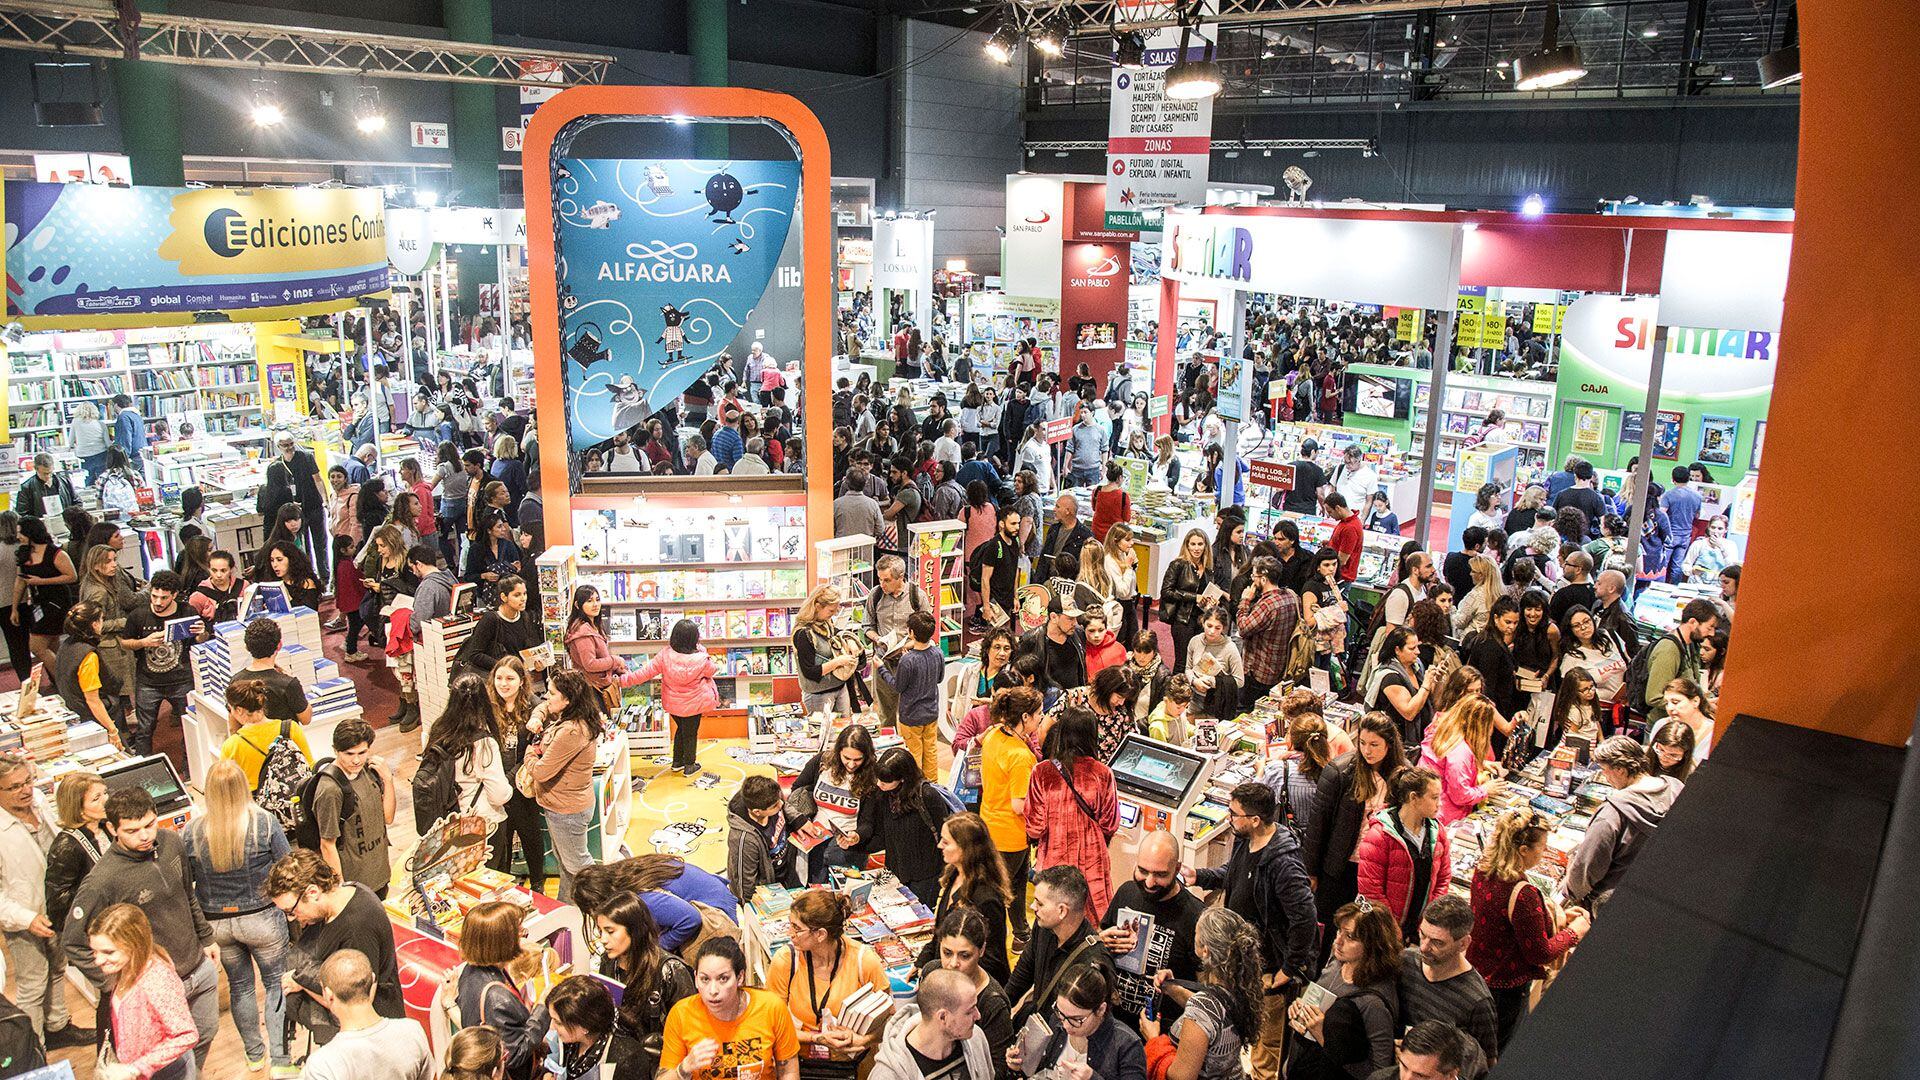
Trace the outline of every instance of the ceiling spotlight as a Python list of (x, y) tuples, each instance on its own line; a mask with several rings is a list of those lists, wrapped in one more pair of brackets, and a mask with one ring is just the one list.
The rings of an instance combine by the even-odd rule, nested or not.
[(1298, 165), (1290, 165), (1283, 171), (1282, 179), (1290, 194), (1289, 202), (1303, 202), (1313, 182), (1310, 176)]
[(1124, 68), (1136, 68), (1144, 66), (1145, 58), (1145, 36), (1138, 30), (1117, 31), (1114, 36), (1113, 59), (1115, 65)]
[(1218, 65), (1213, 62), (1213, 50), (1211, 42), (1206, 44), (1202, 60), (1189, 60), (1189, 48), (1193, 26), (1192, 22), (1183, 18), (1179, 49), (1176, 62), (1169, 68), (1164, 81), (1164, 94), (1169, 98), (1181, 100), (1196, 100), (1217, 96), (1223, 88), (1224, 80)]
[(387, 118), (382, 107), (379, 85), (363, 78), (356, 88), (355, 123), (357, 129), (364, 134), (373, 134), (386, 129)]
[(1559, 10), (1557, 2), (1549, 4), (1546, 10), (1545, 30), (1542, 49), (1515, 62), (1515, 89), (1526, 91), (1551, 89), (1577, 81), (1587, 74), (1577, 45), (1558, 45)]
[(1004, 19), (982, 48), (988, 58), (997, 63), (1004, 65), (1010, 64), (1015, 50), (1019, 42), (1019, 34), (1010, 19)]
[(1535, 193), (1526, 196), (1521, 206), (1521, 215), (1530, 218), (1537, 218), (1543, 215), (1545, 211), (1545, 206), (1543, 198), (1539, 194)]
[(1044, 55), (1050, 58), (1057, 57), (1063, 54), (1071, 28), (1063, 12), (1057, 12), (1036, 25), (1030, 35), (1030, 39), (1035, 48)]
[(1797, 31), (1797, 6), (1790, 6), (1787, 16), (1783, 46), (1779, 50), (1762, 55), (1757, 61), (1762, 89), (1771, 89), (1800, 82), (1802, 78)]
[(264, 127), (277, 125), (285, 121), (285, 115), (273, 80), (263, 76), (252, 79), (251, 110), (251, 118), (255, 125)]
[(1659, 33), (1658, 29), (1652, 26), (1648, 26), (1642, 31), (1641, 36), (1646, 39), (1652, 39), (1657, 37)]

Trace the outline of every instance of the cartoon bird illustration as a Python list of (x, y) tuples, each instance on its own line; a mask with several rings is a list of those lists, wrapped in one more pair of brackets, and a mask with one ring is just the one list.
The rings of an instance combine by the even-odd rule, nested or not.
[(689, 854), (708, 830), (705, 819), (701, 818), (688, 822), (674, 822), (663, 826), (650, 834), (649, 841), (658, 852), (681, 855)]
[(743, 240), (735, 239), (729, 246), (729, 250), (735, 254), (745, 254), (751, 250), (749, 246)]
[(585, 210), (583, 214), (587, 219), (589, 228), (598, 229), (606, 229), (621, 217), (621, 212), (617, 206), (605, 200), (599, 200)]

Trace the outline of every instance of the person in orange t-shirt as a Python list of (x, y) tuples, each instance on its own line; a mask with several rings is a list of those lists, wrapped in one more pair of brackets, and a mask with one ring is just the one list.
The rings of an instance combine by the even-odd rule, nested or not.
[(663, 1033), (659, 1080), (798, 1080), (799, 1037), (785, 1000), (775, 993), (745, 987), (745, 957), (738, 940), (719, 936), (702, 943), (695, 957), (696, 996), (682, 999), (670, 1010)]

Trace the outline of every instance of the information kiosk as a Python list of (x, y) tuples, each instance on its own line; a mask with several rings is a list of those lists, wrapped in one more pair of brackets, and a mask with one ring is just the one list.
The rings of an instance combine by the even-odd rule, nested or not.
[(1215, 759), (1197, 751), (1131, 733), (1124, 737), (1111, 764), (1118, 792), (1119, 831), (1111, 848), (1114, 880), (1130, 880), (1140, 840), (1148, 831), (1165, 830), (1184, 837), (1189, 811), (1206, 791)]

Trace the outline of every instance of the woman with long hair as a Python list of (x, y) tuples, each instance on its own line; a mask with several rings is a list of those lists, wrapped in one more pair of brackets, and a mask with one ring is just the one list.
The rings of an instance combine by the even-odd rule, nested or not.
[[(349, 614), (349, 646), (356, 642), (355, 625), (366, 630), (369, 644), (378, 650), (384, 650), (386, 643), (385, 621), (381, 617), (382, 609), (403, 593), (410, 595), (419, 582), (411, 569), (408, 557), (409, 546), (401, 529), (391, 524), (383, 524), (373, 529), (361, 550), (354, 566), (361, 580), (367, 584), (357, 611)], [(341, 598), (336, 593), (336, 605)]]
[(857, 673), (861, 665), (861, 654), (855, 649), (843, 649), (833, 621), (842, 609), (842, 595), (833, 585), (821, 585), (814, 589), (796, 613), (794, 631), (794, 647), (803, 705), (810, 712), (827, 711), (839, 716), (851, 713), (857, 700), (864, 700)]
[(358, 497), (361, 486), (351, 482), (349, 474), (344, 465), (334, 464), (328, 470), (327, 515), (335, 535), (350, 536), (356, 547), (365, 541), (365, 533), (357, 512)]
[[(206, 812), (194, 818), (187, 831), (187, 851), (194, 871), (193, 885), (200, 907), (206, 912), (228, 981), (232, 1017), (252, 1072), (270, 1065), (283, 1068), (291, 1063), (286, 1044), (285, 1001), (282, 984), (288, 941), (288, 920), (276, 909), (266, 891), (267, 876), (274, 863), (291, 850), (279, 819), (254, 803), (245, 772), (236, 761), (221, 758), (212, 765), (205, 776)], [(255, 1000), (255, 972), (266, 992), (264, 1018)], [(266, 1038), (262, 1040), (261, 1025), (264, 1019)]]
[(387, 517), (384, 524), (396, 528), (402, 534), (406, 547), (410, 548), (421, 540), (419, 526), (421, 499), (411, 488), (403, 486), (392, 499)]
[(354, 501), (354, 513), (362, 535), (369, 535), (387, 521), (392, 496), (383, 477), (373, 476), (362, 482)]
[[(944, 925), (954, 911), (971, 910), (985, 922), (984, 950), (978, 962), (1002, 986), (1011, 972), (1006, 945), (1009, 905), (1016, 899), (1005, 865), (984, 821), (975, 813), (960, 813), (948, 817), (940, 829), (939, 848), (943, 865), (935, 911), (936, 925)], [(922, 967), (938, 958), (938, 938), (924, 949), (918, 959)]]
[(1285, 749), (1278, 762), (1269, 765), (1261, 780), (1274, 791), (1276, 803), (1276, 820), (1283, 825), (1290, 825), (1297, 833), (1304, 834), (1311, 829), (1313, 809), (1320, 779), (1331, 762), (1332, 756), (1327, 723), (1319, 712), (1299, 711), (1288, 720)]
[[(1200, 965), (1197, 987), (1170, 979), (1160, 980), (1160, 990), (1183, 1011), (1173, 1041), (1173, 1055), (1165, 1074), (1166, 1080), (1241, 1080), (1241, 1048), (1255, 1043), (1261, 1026), (1260, 1005), (1266, 994), (1261, 939), (1253, 927), (1239, 914), (1225, 907), (1208, 908), (1197, 919), (1193, 946)], [(1143, 1016), (1140, 1033), (1152, 1044), (1160, 1034), (1160, 1022)]]
[[(493, 828), (502, 824), (513, 789), (504, 767), (504, 755), (499, 741), (487, 679), (470, 672), (460, 672), (452, 679), (445, 708), (430, 730), (422, 756), (423, 763), (429, 754), (452, 763), (457, 786), (456, 809), (461, 814), (477, 814)], [(433, 823), (417, 822), (422, 832)]]
[(1578, 755), (1578, 763), (1584, 766), (1603, 737), (1601, 718), (1605, 711), (1605, 704), (1599, 696), (1595, 678), (1588, 669), (1581, 667), (1565, 668), (1554, 698), (1549, 722), (1538, 729), (1539, 735), (1534, 741), (1534, 750), (1551, 754), (1557, 749), (1565, 737), (1572, 735), (1585, 740), (1585, 745)]
[(1440, 674), (1422, 664), (1419, 655), (1421, 640), (1414, 631), (1405, 626), (1392, 626), (1387, 628), (1379, 644), (1372, 679), (1362, 699), (1366, 707), (1388, 713), (1401, 727), (1403, 745), (1417, 744), (1424, 735), (1432, 715), (1431, 699), (1440, 685)]
[(1561, 913), (1526, 876), (1546, 854), (1554, 824), (1546, 815), (1525, 806), (1501, 813), (1473, 874), (1470, 892), (1474, 920), (1466, 957), (1486, 981), (1494, 1000), (1499, 1047), (1503, 1051), (1528, 1007), (1529, 989), (1534, 980), (1545, 977), (1547, 966), (1559, 960), (1588, 932), (1589, 915), (1577, 908)]
[(1691, 730), (1694, 746), (1693, 753), (1695, 765), (1706, 760), (1712, 744), (1715, 718), (1713, 702), (1697, 683), (1683, 677), (1671, 680), (1662, 691), (1666, 706), (1665, 716), (1653, 727), (1650, 738), (1672, 724), (1682, 724)]
[(526, 580), (525, 574), (530, 570), (524, 551), (513, 538), (511, 521), (504, 512), (489, 508), (477, 514), (478, 531), (468, 549), (463, 580), (478, 586), (478, 600), (481, 605), (497, 601), (503, 581), (510, 577)]
[(107, 543), (95, 543), (88, 548), (79, 582), (78, 597), (81, 602), (90, 603), (99, 609), (101, 621), (101, 639), (97, 647), (102, 663), (112, 671), (129, 693), (133, 687), (133, 662), (131, 653), (119, 643), (128, 616), (145, 604), (135, 586), (121, 566), (117, 546)]
[[(667, 649), (657, 651), (638, 669), (628, 674), (617, 657), (611, 660), (623, 670), (609, 685), (622, 687), (637, 685), (657, 676), (661, 679), (661, 704), (670, 717), (673, 730), (672, 756), (669, 767), (691, 777), (701, 771), (697, 759), (701, 715), (721, 706), (715, 678), (720, 668), (718, 660), (701, 646), (699, 624), (691, 619), (680, 619), (672, 626)], [(576, 591), (576, 605), (584, 616), (585, 610)], [(597, 596), (590, 601), (597, 613), (599, 602)], [(569, 631), (569, 650), (574, 649), (574, 639)]]
[(1503, 596), (1491, 607), (1487, 627), (1463, 640), (1462, 660), (1481, 673), (1484, 680), (1486, 696), (1493, 701), (1502, 716), (1511, 718), (1525, 711), (1530, 703), (1530, 694), (1520, 691), (1514, 646), (1521, 621), (1520, 606), (1513, 598)]
[(1649, 775), (1670, 777), (1683, 782), (1690, 779), (1695, 766), (1696, 740), (1692, 726), (1684, 723), (1659, 724), (1652, 734), (1648, 756)]
[(871, 734), (864, 725), (853, 724), (839, 732), (829, 750), (810, 759), (793, 781), (793, 790), (810, 794), (815, 810), (788, 823), (797, 828), (803, 821), (812, 820), (831, 827), (837, 835), (833, 842), (820, 844), (810, 855), (806, 877), (809, 884), (824, 884), (829, 866), (852, 866), (852, 852), (864, 838), (859, 831), (859, 815), (863, 800), (870, 796), (874, 786), (877, 755)]
[(1017, 644), (1011, 630), (1005, 627), (995, 627), (987, 632), (980, 642), (980, 662), (970, 682), (967, 709), (956, 709), (955, 715), (980, 706), (990, 704), (993, 693), (1003, 683), (1002, 674), (1012, 662)]
[(1550, 618), (1549, 595), (1538, 589), (1532, 589), (1522, 594), (1520, 600), (1521, 620), (1514, 637), (1513, 652), (1519, 677), (1527, 684), (1521, 690), (1530, 696), (1528, 703), (1535, 715), (1545, 712), (1550, 700), (1545, 695), (1546, 685), (1552, 676), (1557, 662), (1559, 631)]
[(54, 657), (69, 609), (77, 599), (76, 583), (80, 580), (76, 564), (65, 551), (56, 546), (43, 520), (36, 516), (18, 519), (20, 543), (15, 553), (18, 569), (14, 591), (6, 599), (14, 625), (26, 630), (28, 650), (50, 673), (54, 668)]
[(661, 947), (659, 928), (646, 904), (631, 893), (618, 895), (593, 915), (592, 922), (603, 956), (600, 971), (625, 987), (616, 1011), (613, 1056), (640, 1078), (652, 1078), (657, 1072), (660, 1042), (668, 1012), (680, 1001), (696, 993), (692, 969), (678, 956)]
[(97, 772), (78, 770), (63, 775), (55, 786), (56, 819), (62, 830), (53, 840), (47, 854), (46, 887), (46, 914), (57, 935), (63, 931), (79, 886), (113, 841), (105, 826), (107, 786)]
[(1292, 1040), (1285, 1080), (1344, 1080), (1367, 1077), (1394, 1064), (1398, 1009), (1397, 981), (1401, 963), (1402, 937), (1392, 915), (1385, 907), (1363, 900), (1337, 908), (1327, 923), (1332, 930), (1331, 955), (1316, 983), (1336, 998), (1324, 1012), (1299, 999), (1287, 1009), (1291, 1029), (1305, 1038)]
[(290, 605), (303, 606), (317, 610), (321, 602), (322, 589), (311, 562), (304, 551), (291, 541), (277, 540), (267, 550), (265, 560), (268, 576), (255, 580), (278, 582), (286, 588)]
[(599, 698), (579, 672), (561, 671), (552, 676), (548, 696), (527, 723), (527, 729), (541, 736), (541, 743), (531, 751), (528, 768), (533, 795), (543, 811), (547, 831), (560, 867), (559, 900), (572, 901), (574, 875), (591, 862), (586, 833), (594, 812), (593, 769), (596, 748), (606, 729)]
[(119, 726), (125, 718), (127, 685), (101, 659), (99, 653), (103, 621), (98, 606), (84, 601), (73, 605), (65, 614), (65, 631), (48, 671), (54, 689), (69, 709), (82, 718), (96, 721), (107, 731), (110, 742), (117, 748), (122, 748)]
[(1028, 837), (1036, 843), (1034, 858), (1039, 867), (1066, 865), (1078, 867), (1086, 878), (1089, 894), (1086, 910), (1091, 921), (1100, 922), (1112, 894), (1110, 845), (1119, 828), (1116, 781), (1110, 769), (1098, 757), (1098, 725), (1092, 712), (1069, 704), (1044, 739), (1044, 759), (1033, 768), (1023, 814)]
[(1176, 660), (1183, 661), (1187, 655), (1189, 641), (1201, 632), (1201, 615), (1215, 606), (1216, 596), (1204, 595), (1211, 580), (1213, 567), (1213, 549), (1205, 533), (1193, 528), (1183, 537), (1179, 555), (1168, 564), (1161, 584), (1159, 613), (1162, 620), (1167, 623), (1172, 639)]
[(187, 1001), (186, 988), (165, 948), (155, 943), (148, 917), (138, 906), (118, 902), (91, 915), (87, 928), (87, 940), (108, 991), (101, 1034), (112, 1053), (94, 1072), (96, 1080), (184, 1080), (195, 1072), (191, 1055), (199, 1036)]
[[(537, 736), (526, 728), (536, 702), (524, 663), (515, 655), (499, 659), (487, 677), (486, 690), (493, 726), (499, 740), (502, 773), (512, 779)], [(537, 801), (514, 787), (503, 809), (504, 819), (491, 835), (489, 867), (504, 874), (511, 869), (515, 837), (520, 841), (530, 889), (535, 892), (544, 891), (546, 851), (544, 820)]]
[(182, 579), (182, 597), (190, 593), (208, 577), (210, 560), (213, 550), (211, 537), (203, 535), (194, 535), (183, 541), (172, 568)]
[[(498, 579), (498, 606), (483, 613), (474, 625), (472, 632), (456, 653), (455, 662), (459, 667), (484, 675), (490, 673), (498, 660), (508, 656), (523, 656), (536, 673), (549, 670), (543, 653), (536, 651), (531, 659), (526, 657), (528, 650), (537, 650), (546, 643), (546, 636), (538, 614), (530, 609), (529, 589), (526, 581), (516, 575), (509, 574)], [(588, 692), (596, 709), (602, 708), (602, 699), (589, 685)]]
[(1583, 606), (1575, 605), (1562, 616), (1559, 640), (1560, 650), (1556, 670), (1562, 681), (1574, 668), (1583, 669), (1593, 678), (1602, 705), (1611, 703), (1620, 693), (1628, 661), (1624, 646), (1611, 632), (1601, 630), (1591, 611)]
[(1491, 701), (1482, 695), (1462, 699), (1437, 719), (1420, 749), (1419, 764), (1432, 770), (1441, 778), (1442, 800), (1438, 815), (1442, 826), (1448, 826), (1472, 813), (1486, 798), (1501, 793), (1507, 784), (1495, 774), (1489, 759), (1492, 752), (1491, 743), (1497, 711)]
[(1459, 598), (1452, 615), (1452, 625), (1455, 636), (1463, 638), (1469, 633), (1484, 630), (1493, 606), (1503, 593), (1498, 563), (1484, 555), (1474, 555), (1469, 560), (1469, 570), (1472, 586), (1465, 595)]
[(466, 914), (459, 941), (462, 964), (458, 974), (456, 993), (462, 1026), (486, 1026), (498, 1032), (503, 1042), (507, 1080), (528, 1080), (537, 1075), (543, 1043), (543, 1026), (517, 987), (527, 973), (523, 969), (526, 948), (522, 938), (524, 910), (518, 905), (500, 900), (481, 903)]
[(1137, 572), (1138, 558), (1132, 527), (1122, 521), (1110, 526), (1100, 546), (1105, 551), (1104, 569), (1111, 582), (1110, 597), (1119, 604), (1122, 615), (1122, 624), (1115, 628), (1120, 640), (1131, 641), (1143, 624)]
[(1700, 643), (1701, 684), (1709, 699), (1717, 702), (1723, 684), (1729, 635), (1723, 628)]
[[(614, 654), (601, 622), (603, 602), (598, 590), (589, 584), (575, 587), (563, 636), (569, 659), (601, 697), (610, 713), (617, 712), (621, 704), (620, 689), (625, 686), (635, 685), (645, 680), (628, 674), (624, 661)], [(683, 765), (676, 753), (674, 766)], [(717, 702), (704, 708), (717, 707)]]
[(904, 747), (896, 746), (880, 753), (875, 773), (875, 793), (861, 801), (857, 830), (862, 839), (861, 851), (868, 855), (885, 852), (888, 869), (922, 902), (937, 898), (939, 877), (943, 864), (939, 849), (939, 829), (951, 813), (946, 798), (927, 781), (914, 754)]
[[(850, 896), (822, 889), (807, 889), (793, 897), (788, 914), (790, 945), (772, 955), (766, 969), (766, 990), (786, 1001), (803, 1048), (802, 1075), (837, 1076), (858, 1067), (881, 1038), (878, 1030), (866, 1035), (828, 1022), (831, 1015), (839, 1013), (847, 999), (864, 987), (884, 994), (889, 992), (889, 981), (879, 954), (857, 937), (848, 937), (846, 922), (855, 912)], [(816, 1071), (807, 1064), (823, 1057), (828, 1066)]]
[(1408, 763), (1397, 724), (1381, 712), (1364, 713), (1355, 733), (1355, 750), (1332, 761), (1321, 774), (1310, 823), (1302, 838), (1304, 862), (1315, 889), (1317, 910), (1333, 911), (1358, 894), (1356, 852), (1366, 820), (1387, 806), (1389, 776)]

